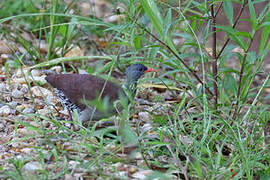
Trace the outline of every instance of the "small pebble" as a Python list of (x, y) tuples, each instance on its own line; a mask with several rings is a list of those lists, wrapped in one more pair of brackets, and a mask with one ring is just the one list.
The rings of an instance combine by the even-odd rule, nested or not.
[(52, 93), (52, 92), (42, 87), (36, 86), (35, 86), (31, 88), (31, 90), (34, 96), (37, 97), (41, 97), (45, 96), (45, 97), (54, 95)]
[(22, 151), (23, 152), (27, 154), (29, 154), (34, 150), (31, 148), (23, 148)]
[(47, 82), (45, 79), (46, 75), (42, 75), (44, 76), (33, 76), (33, 79), (32, 77), (30, 78), (32, 82), (33, 81), (34, 81), (39, 84), (42, 85), (46, 84)]
[(9, 46), (7, 42), (1, 40), (0, 43), (0, 54), (12, 54), (13, 52)]
[(35, 61), (31, 58), (30, 54), (27, 53), (24, 57), (23, 62), (25, 65), (30, 66), (34, 65), (35, 63)]
[(11, 56), (8, 54), (1, 54), (0, 58), (3, 59), (7, 59)]
[(9, 144), (11, 145), (11, 146), (15, 148), (17, 148), (21, 145), (20, 142), (13, 142)]
[(0, 91), (6, 91), (7, 89), (6, 90), (6, 85), (4, 83), (0, 83)]
[(80, 165), (80, 162), (76, 161), (73, 161), (71, 160), (68, 165), (69, 165), (70, 168), (75, 170), (73, 171), (78, 173), (79, 172), (84, 172), (87, 170), (84, 168), (77, 165)]
[(49, 103), (47, 104), (54, 105), (58, 102), (58, 101), (56, 97), (54, 96), (49, 96), (47, 97), (46, 98), (47, 102)]
[(45, 116), (49, 114), (51, 112), (49, 110), (44, 108), (45, 109), (40, 109), (36, 112), (39, 114)]
[(132, 173), (132, 178), (139, 179), (137, 180), (145, 179), (153, 173), (155, 172), (151, 170), (142, 170), (137, 172), (133, 174)]
[(26, 76), (26, 78), (22, 77), (17, 78), (13, 78), (13, 82), (15, 83), (22, 84), (26, 84), (27, 82), (32, 83), (34, 81), (39, 84), (42, 85), (48, 82), (45, 80), (46, 75), (45, 77), (45, 75), (43, 76)]
[(14, 101), (12, 101), (8, 103), (9, 105), (14, 107), (18, 105), (18, 102)]
[(11, 109), (9, 106), (6, 105), (0, 108), (0, 116), (5, 116), (3, 117), (10, 115), (11, 114), (15, 114), (16, 110)]
[(32, 161), (34, 162), (30, 162), (26, 163), (22, 169), (23, 172), (34, 172), (38, 170), (42, 170), (42, 167), (40, 163), (36, 161)]
[[(19, 90), (25, 93), (29, 92), (28, 91), (28, 88), (24, 86), (21, 86), (23, 87)], [(25, 85), (25, 84), (24, 83), (24, 85)]]
[[(28, 69), (23, 69), (22, 71), (21, 69), (18, 69), (16, 73), (16, 77), (21, 78), (24, 77), (25, 74), (27, 76), (27, 74), (28, 74), (29, 70)], [(24, 74), (24, 75), (23, 74)]]
[(34, 113), (35, 112), (33, 108), (28, 107), (24, 109), (23, 112), (23, 113), (27, 114)]
[(25, 84), (27, 82), (25, 78), (13, 78), (13, 82), (16, 83), (21, 84)]
[(18, 135), (26, 136), (31, 135), (38, 134), (36, 133), (38, 132), (29, 130), (25, 127), (23, 128), (19, 128), (17, 131)]
[(19, 90), (14, 90), (14, 92), (13, 90), (11, 94), (13, 98), (18, 99), (23, 98), (25, 93)]
[(139, 112), (138, 115), (141, 121), (145, 121), (146, 122), (150, 120), (150, 116), (148, 112)]
[(16, 110), (19, 111), (19, 112), (24, 110), (27, 106), (28, 105), (23, 104), (21, 105), (16, 106)]
[(60, 66), (55, 66), (50, 69), (51, 70), (52, 70), (56, 72), (56, 73), (60, 73), (62, 71), (62, 67)]
[(70, 174), (65, 174), (64, 179), (67, 180), (74, 180), (75, 179), (74, 176), (73, 176)]
[(5, 127), (3, 123), (0, 123), (0, 132), (4, 131)]
[(33, 69), (31, 72), (32, 76), (40, 76), (41, 74), (42, 73), (38, 70), (37, 69)]
[(141, 128), (141, 130), (142, 134), (146, 132), (151, 130), (152, 129), (152, 125), (148, 123), (145, 123)]

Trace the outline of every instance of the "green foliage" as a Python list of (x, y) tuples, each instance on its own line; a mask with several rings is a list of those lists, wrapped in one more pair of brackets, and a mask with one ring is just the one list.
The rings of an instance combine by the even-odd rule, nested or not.
[(22, 169), (24, 165), (26, 162), (25, 160), (15, 159), (10, 159), (10, 161), (9, 159), (10, 163), (12, 163), (15, 168), (15, 170), (13, 171), (8, 172), (7, 174), (9, 178), (15, 179), (24, 180), (23, 174), (22, 173)]
[[(99, 60), (95, 69), (91, 66), (85, 68), (89, 73), (105, 77), (109, 79), (112, 71), (116, 66), (120, 69), (126, 65), (138, 62), (151, 66), (159, 66), (161, 70), (158, 78), (147, 78), (155, 83), (179, 88), (184, 91), (175, 95), (177, 102), (170, 104), (170, 108), (163, 114), (149, 112), (152, 118), (153, 126), (146, 130), (140, 130), (140, 122), (133, 128), (129, 120), (130, 114), (134, 113), (122, 98), (119, 103), (125, 108), (120, 113), (120, 120), (116, 120), (119, 126), (97, 129), (98, 122), (94, 123), (90, 128), (86, 128), (78, 121), (71, 122), (81, 128), (76, 133), (64, 126), (51, 115), (51, 118), (35, 115), (59, 128), (55, 130), (48, 130), (45, 126), (40, 129), (27, 123), (21, 123), (31, 130), (45, 137), (58, 168), (62, 169), (61, 173), (42, 172), (50, 178), (57, 178), (67, 173), (67, 155), (72, 154), (62, 147), (51, 143), (51, 137), (64, 137), (64, 140), (74, 145), (73, 151), (91, 154), (87, 162), (81, 161), (81, 154), (73, 158), (78, 162), (78, 167), (85, 167), (90, 174), (94, 172), (96, 177), (104, 177), (102, 164), (114, 162), (129, 162), (116, 156), (116, 151), (111, 151), (108, 146), (124, 146), (128, 144), (137, 145), (145, 163), (148, 169), (154, 166), (166, 168), (165, 173), (155, 172), (149, 177), (166, 179), (176, 171), (182, 175), (186, 173), (188, 177), (195, 179), (251, 179), (255, 177), (269, 179), (269, 154), (266, 150), (269, 146), (264, 135), (269, 121), (269, 106), (265, 99), (269, 98), (264, 90), (269, 86), (269, 76), (265, 76), (259, 83), (257, 78), (264, 73), (263, 65), (270, 48), (269, 34), (270, 18), (270, 2), (258, 13), (255, 6), (263, 1), (242, 1), (238, 0), (218, 1), (157, 1), (151, 0), (133, 1), (125, 0), (121, 1), (125, 6), (124, 11), (117, 10), (118, 14), (123, 15), (123, 19), (115, 23), (108, 23), (100, 18), (69, 14), (70, 7), (63, 1), (54, 0), (47, 4), (41, 3), (41, 7), (37, 6), (38, 2), (26, 1), (27, 6), (20, 1), (13, 3), (9, 0), (0, 3), (0, 7), (9, 6), (11, 11), (0, 10), (0, 23), (22, 21), (29, 25), (21, 26), (32, 32), (48, 44), (48, 50), (46, 55), (42, 54), (37, 47), (28, 42), (15, 30), (17, 36), (13, 37), (10, 29), (0, 29), (3, 33), (25, 48), (36, 63), (30, 68), (44, 68), (71, 61), (85, 64), (87, 60)], [(100, 37), (111, 40), (106, 43), (105, 53), (101, 55), (95, 50), (90, 51), (97, 54), (80, 57), (63, 57), (70, 49), (71, 44), (77, 43), (79, 37), (86, 34), (91, 37)], [(209, 39), (215, 37), (212, 31), (213, 18), (210, 11), (212, 4), (216, 13), (220, 4), (228, 25), (216, 25), (217, 31), (225, 33), (224, 42), (219, 39), (215, 47), (208, 45)], [(232, 9), (236, 3), (246, 8), (250, 15), (247, 19), (236, 19), (237, 12)], [(23, 56), (7, 61), (5, 66), (9, 79), (11, 67), (21, 68)], [(21, 177), (20, 171), (25, 161), (12, 160), (16, 170), (11, 172), (10, 177)], [(107, 110), (110, 105), (109, 101), (94, 101), (89, 104), (97, 106), (99, 110)], [(258, 31), (262, 31), (260, 42), (255, 52), (250, 48)], [(241, 31), (234, 28), (241, 21), (251, 24), (250, 30)], [(213, 75), (213, 65), (214, 61), (212, 55), (215, 48), (217, 60), (217, 81)], [(162, 155), (174, 160), (164, 164), (158, 161)], [(187, 170), (181, 168), (180, 163), (187, 164)], [(157, 103), (163, 98), (153, 97)], [(213, 93), (217, 83), (218, 93)], [(213, 99), (217, 99), (218, 104), (214, 106)], [(44, 160), (44, 155), (40, 152), (40, 158)], [(120, 62), (115, 62), (118, 54)], [(177, 156), (185, 156), (184, 161)], [(101, 74), (109, 72), (107, 76)], [(211, 93), (207, 92), (207, 87)], [(43, 13), (39, 12), (44, 9)]]
[(37, 5), (41, 3), (41, 0), (36, 0), (35, 3), (37, 4), (34, 4), (34, 2), (30, 0), (15, 0), (17, 1), (9, 0), (2, 0), (0, 4), (0, 18), (9, 17), (7, 16), (12, 16), (27, 12), (32, 13), (37, 13), (38, 11), (35, 5)]

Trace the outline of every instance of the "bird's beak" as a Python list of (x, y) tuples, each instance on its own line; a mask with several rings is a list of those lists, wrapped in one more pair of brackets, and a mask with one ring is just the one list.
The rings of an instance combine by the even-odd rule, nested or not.
[(148, 67), (146, 71), (143, 73), (152, 72), (156, 72), (158, 71), (152, 68)]

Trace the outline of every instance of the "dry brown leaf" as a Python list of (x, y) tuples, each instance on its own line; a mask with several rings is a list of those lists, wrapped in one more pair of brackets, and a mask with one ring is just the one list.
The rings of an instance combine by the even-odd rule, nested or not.
[(79, 47), (77, 46), (75, 47), (74, 47), (69, 51), (66, 53), (64, 57), (70, 57), (83, 56), (84, 54), (83, 50)]
[(171, 90), (183, 91), (183, 90), (173, 86), (168, 86), (156, 84), (146, 83), (141, 83), (143, 84), (139, 84), (138, 87), (145, 88), (155, 88), (164, 89), (168, 89), (169, 88)]
[(5, 41), (0, 41), (0, 54), (12, 54), (12, 50), (10, 48), (7, 44), (8, 43), (3, 42)]

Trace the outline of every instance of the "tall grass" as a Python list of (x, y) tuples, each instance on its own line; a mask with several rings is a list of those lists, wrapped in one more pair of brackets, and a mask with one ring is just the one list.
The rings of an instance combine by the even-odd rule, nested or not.
[[(48, 117), (38, 116), (41, 120), (28, 116), (39, 123), (48, 122), (58, 129), (51, 130), (45, 126), (37, 128), (25, 123), (29, 130), (37, 133), (37, 137), (44, 142), (33, 147), (43, 165), (43, 169), (36, 175), (45, 179), (56, 179), (74, 171), (79, 167), (84, 167), (90, 177), (110, 177), (105, 167), (117, 163), (130, 163), (130, 159), (118, 156), (119, 149), (123, 151), (127, 144), (127, 139), (137, 146), (137, 150), (141, 153), (144, 163), (138, 167), (163, 172), (152, 174), (151, 178), (157, 177), (164, 178), (180, 177), (186, 179), (239, 179), (270, 178), (270, 159), (268, 139), (267, 124), (269, 120), (269, 107), (264, 98), (267, 98), (265, 90), (269, 85), (269, 77), (263, 68), (270, 47), (269, 38), (269, 32), (270, 2), (260, 12), (256, 12), (255, 6), (261, 2), (247, 0), (227, 1), (185, 1), (181, 2), (148, 0), (134, 1), (122, 0), (126, 10), (119, 12), (124, 18), (117, 23), (109, 23), (97, 18), (70, 14), (68, 5), (61, 1), (54, 0), (49, 5), (48, 11), (42, 13), (25, 10), (13, 16), (3, 17), (0, 21), (3, 26), (2, 32), (11, 37), (12, 33), (3, 30), (5, 27), (3, 23), (9, 20), (14, 21), (25, 21), (31, 24), (36, 24), (30, 19), (39, 18), (39, 26), (29, 30), (37, 34), (48, 43), (48, 51), (45, 56), (40, 53), (38, 49), (24, 40), (18, 41), (36, 61), (34, 65), (28, 68), (45, 68), (70, 61), (82, 61), (91, 59), (102, 60), (107, 63), (101, 72), (110, 71), (114, 68), (116, 56), (120, 57), (118, 67), (138, 61), (151, 66), (159, 67), (160, 71), (157, 78), (147, 78), (156, 84), (164, 84), (168, 87), (177, 87), (182, 89), (183, 93), (177, 92), (177, 102), (171, 104), (171, 113), (165, 113), (159, 116), (153, 114), (151, 128), (146, 131), (141, 130), (140, 121), (135, 126), (135, 132), (131, 127), (128, 116), (130, 112), (127, 106), (120, 119), (114, 121), (119, 122), (122, 132), (115, 126), (97, 129), (99, 121), (91, 127), (85, 128), (80, 121), (71, 122), (80, 127), (78, 131), (72, 131), (67, 128), (52, 115)], [(69, 50), (69, 45), (77, 39), (80, 35), (85, 34), (77, 26), (81, 26), (89, 30), (94, 27), (98, 29), (105, 38), (111, 36), (107, 51), (116, 52), (105, 56), (97, 54), (91, 56), (67, 58), (62, 56)], [(15, 168), (11, 173), (4, 172), (11, 178), (21, 177), (21, 168), (25, 162), (15, 159), (11, 161)], [(263, 31), (257, 52), (250, 50), (258, 31)], [(250, 22), (252, 28), (245, 31), (239, 31), (236, 27), (242, 21)], [(220, 25), (216, 18), (223, 9), (228, 25)], [(47, 170), (45, 161), (49, 155), (55, 165), (53, 170)], [(220, 30), (226, 34), (224, 41), (217, 40), (217, 34)], [(249, 19), (240, 19), (244, 10), (250, 13)], [(232, 10), (236, 3), (240, 5), (240, 10), (236, 12)], [(70, 160), (77, 162), (71, 170), (68, 164)], [(257, 78), (259, 74), (264, 74), (263, 78), (258, 82)], [(231, 58), (235, 61), (236, 66), (230, 66)], [(160, 157), (166, 157), (166, 162), (160, 161)], [(114, 173), (118, 173), (117, 168), (111, 168)], [(119, 46), (124, 50), (119, 54)], [(65, 149), (65, 144), (69, 144), (69, 149)], [(212, 40), (211, 47), (206, 43)], [(177, 39), (182, 43), (176, 44)], [(241, 50), (235, 52), (236, 47)], [(161, 104), (167, 102), (157, 102)]]

